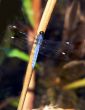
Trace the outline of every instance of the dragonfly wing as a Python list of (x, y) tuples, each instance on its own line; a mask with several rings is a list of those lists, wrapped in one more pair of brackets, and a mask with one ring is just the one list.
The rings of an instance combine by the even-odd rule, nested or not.
[(58, 50), (60, 46), (60, 42), (56, 41), (44, 40), (43, 39), (42, 45), (41, 45), (39, 53), (46, 56), (51, 57), (53, 57), (54, 54), (55, 56), (58, 52)]

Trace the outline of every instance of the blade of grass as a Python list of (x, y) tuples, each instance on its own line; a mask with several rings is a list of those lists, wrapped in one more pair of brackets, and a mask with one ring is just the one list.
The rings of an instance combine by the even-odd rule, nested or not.
[[(27, 62), (28, 60), (29, 62), (29, 55), (17, 49), (13, 49), (10, 51), (9, 52), (7, 55), (9, 57), (15, 57)], [(35, 69), (39, 69), (39, 65), (37, 63), (35, 67), (37, 68)]]
[(16, 57), (22, 60), (27, 62), (28, 60), (29, 62), (29, 55), (17, 49), (4, 48), (0, 47), (0, 51), (3, 51), (7, 57)]
[(71, 83), (63, 87), (64, 90), (69, 90), (76, 89), (81, 87), (85, 87), (85, 78), (80, 80), (79, 80)]
[(20, 98), (13, 98), (13, 99), (9, 101), (9, 105), (13, 106), (14, 107), (18, 107), (19, 99)]
[(34, 23), (33, 14), (32, 1), (33, 0), (22, 0), (23, 10), (23, 11), (26, 15), (28, 20), (30, 23), (32, 27), (34, 27)]
[(10, 57), (16, 57), (23, 60), (24, 61), (28, 61), (29, 59), (29, 55), (17, 49), (12, 49), (12, 50), (8, 52), (7, 56)]
[[(0, 46), (0, 51), (3, 51), (6, 55), (8, 57), (14, 58), (12, 57), (18, 58), (24, 61), (28, 62), (29, 60), (29, 55), (17, 49), (4, 48), (1, 48)], [(37, 63), (35, 67), (37, 67), (35, 68), (39, 70), (39, 68), (40, 68), (38, 64)]]

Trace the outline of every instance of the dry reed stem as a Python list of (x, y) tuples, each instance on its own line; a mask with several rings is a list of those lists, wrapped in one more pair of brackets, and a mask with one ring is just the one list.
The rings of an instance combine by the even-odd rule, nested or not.
[[(36, 48), (36, 44), (34, 44), (31, 52), (30, 57), (29, 63), (27, 67), (26, 75), (24, 81), (23, 87), (20, 100), (18, 108), (18, 110), (23, 110), (23, 107), (26, 95), (27, 91), (27, 89), (28, 89), (32, 74), (33, 71), (32, 64), (34, 56), (35, 48)], [(43, 15), (37, 32), (38, 35), (40, 31), (46, 32), (45, 31), (46, 29), (51, 16), (53, 10), (56, 3), (56, 0), (48, 0), (45, 10)], [(34, 37), (36, 38), (39, 36)]]

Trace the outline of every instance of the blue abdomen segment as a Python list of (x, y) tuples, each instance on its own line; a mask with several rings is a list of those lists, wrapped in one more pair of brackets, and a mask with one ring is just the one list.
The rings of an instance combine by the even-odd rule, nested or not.
[(43, 39), (43, 33), (40, 33), (35, 41), (36, 45), (34, 52), (34, 55), (32, 63), (32, 68), (34, 69), (37, 59), (40, 47), (42, 43)]

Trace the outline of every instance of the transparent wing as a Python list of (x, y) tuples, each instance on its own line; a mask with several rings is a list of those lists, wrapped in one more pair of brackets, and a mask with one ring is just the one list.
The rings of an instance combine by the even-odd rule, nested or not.
[(42, 45), (41, 45), (39, 53), (45, 55), (45, 56), (49, 56), (49, 57), (57, 54), (58, 52), (58, 50), (60, 46), (60, 42), (56, 41), (55, 43), (55, 41), (47, 40), (43, 40)]
[[(61, 42), (59, 41), (45, 40), (43, 40), (42, 45), (41, 43), (39, 54), (41, 54), (45, 56), (49, 56), (47, 57), (51, 56), (54, 57), (55, 55), (55, 57), (59, 54), (59, 50), (61, 46)], [(31, 49), (33, 42), (28, 42), (27, 38), (26, 35), (27, 37), (26, 33), (20, 32), (20, 31), (16, 33), (18, 34), (14, 36), (16, 37), (12, 36), (11, 35), (12, 45), (16, 47), (17, 47), (22, 50), (29, 50), (30, 47)], [(66, 42), (66, 49), (67, 47), (69, 51), (70, 50), (69, 47), (70, 47), (70, 43), (68, 42)], [(66, 55), (65, 52), (62, 52), (63, 55)]]
[[(49, 56), (47, 57), (54, 55), (58, 54), (57, 53), (57, 49), (58, 50), (60, 46), (60, 42), (56, 41), (58, 42), (49, 40), (43, 40), (43, 41), (40, 47), (39, 54), (46, 56)], [(12, 41), (13, 39), (12, 43), (13, 45), (23, 50), (28, 50), (30, 45), (32, 47), (33, 42), (27, 42), (27, 40), (25, 39), (17, 38), (13, 38), (12, 36)]]

